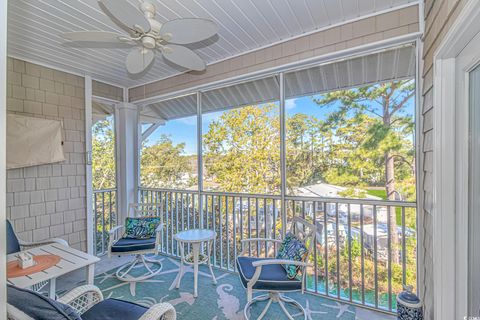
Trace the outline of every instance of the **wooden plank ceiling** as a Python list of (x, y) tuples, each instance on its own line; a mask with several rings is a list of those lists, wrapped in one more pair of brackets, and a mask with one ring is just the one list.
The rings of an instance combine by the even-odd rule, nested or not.
[[(202, 17), (214, 20), (219, 28), (218, 38), (209, 40), (193, 48), (208, 64), (300, 35), (334, 24), (417, 1), (413, 0), (221, 0), (151, 0), (157, 7), (157, 19), (161, 22), (184, 17)], [(127, 87), (165, 78), (183, 71), (166, 64), (159, 56), (147, 73), (140, 78), (133, 78), (126, 73), (124, 62), (129, 49), (85, 48), (66, 46), (60, 36), (63, 32), (89, 30), (124, 32), (111, 21), (100, 8), (96, 0), (9, 0), (8, 15), (8, 54), (14, 57), (44, 64), (82, 74), (90, 74), (94, 78)], [(127, 0), (136, 5), (139, 0)]]

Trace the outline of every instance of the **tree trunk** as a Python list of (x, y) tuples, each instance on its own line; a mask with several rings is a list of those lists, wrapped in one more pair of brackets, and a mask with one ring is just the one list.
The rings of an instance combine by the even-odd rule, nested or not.
[[(385, 155), (385, 166), (386, 186), (386, 190), (387, 196), (389, 200), (396, 200), (394, 168), (394, 159), (393, 155), (388, 151)], [(398, 240), (396, 218), (396, 208), (394, 207), (387, 208), (387, 214), (390, 216), (389, 234), (391, 238), (391, 255), (393, 263), (399, 263), (400, 259), (399, 260)]]
[[(388, 234), (391, 240), (391, 259), (392, 263), (398, 264), (400, 260), (399, 255), (398, 244), (398, 240), (396, 218), (396, 207), (387, 207), (387, 213), (389, 217), (390, 223), (388, 227)], [(395, 179), (394, 156), (389, 150), (385, 154), (385, 172), (386, 184), (385, 184), (387, 196), (388, 200), (396, 200)], [(390, 93), (384, 98), (383, 105), (383, 118), (384, 126), (391, 127), (391, 120), (392, 116), (390, 109), (391, 98), (395, 90), (392, 84), (392, 89)]]

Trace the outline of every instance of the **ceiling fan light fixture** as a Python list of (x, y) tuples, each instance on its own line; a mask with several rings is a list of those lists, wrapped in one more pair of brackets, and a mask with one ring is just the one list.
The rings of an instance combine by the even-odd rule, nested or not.
[(154, 49), (156, 46), (156, 39), (154, 37), (146, 35), (147, 36), (142, 37), (142, 40), (141, 40), (144, 47), (150, 49)]
[(141, 0), (138, 6), (134, 6), (127, 0), (98, 0), (100, 6), (112, 19), (118, 25), (127, 30), (130, 36), (110, 32), (96, 31), (64, 32), (63, 37), (73, 42), (78, 42), (87, 47), (89, 42), (106, 43), (126, 43), (134, 46), (127, 56), (126, 61), (126, 69), (131, 74), (140, 74), (153, 62), (156, 54), (162, 54), (165, 59), (177, 65), (187, 69), (199, 71), (204, 70), (206, 65), (199, 55), (183, 45), (199, 42), (214, 36), (218, 31), (216, 24), (211, 20), (199, 18), (183, 18), (167, 21), (163, 23), (155, 20), (156, 8), (152, 2)]

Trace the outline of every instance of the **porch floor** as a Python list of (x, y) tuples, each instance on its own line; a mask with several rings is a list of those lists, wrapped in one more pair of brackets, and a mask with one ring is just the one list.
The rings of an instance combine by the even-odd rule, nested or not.
[[(193, 298), (193, 274), (187, 270), (182, 280), (180, 289), (175, 289), (173, 284), (177, 276), (179, 260), (159, 255), (158, 259), (162, 260), (163, 268), (162, 272), (155, 277), (145, 281), (136, 283), (128, 283), (119, 281), (115, 276), (116, 268), (132, 258), (128, 257), (114, 257), (110, 259), (105, 256), (96, 265), (96, 270), (95, 284), (100, 287), (106, 297), (118, 298), (135, 302), (148, 306), (160, 302), (169, 302), (176, 307), (178, 319), (207, 320), (213, 319), (218, 320), (222, 319), (237, 320), (243, 319), (243, 307), (246, 302), (246, 295), (237, 275), (219, 270), (214, 270), (218, 282), (217, 286), (213, 285), (206, 268), (200, 267), (199, 284), (198, 289), (200, 295), (197, 299)], [(301, 303), (307, 311), (309, 320), (322, 319), (362, 320), (395, 319), (395, 317), (363, 308), (340, 303), (326, 298), (308, 294), (293, 293), (288, 295)], [(80, 270), (58, 279), (57, 286), (59, 295), (85, 282), (85, 272)], [(272, 305), (265, 319), (285, 319), (278, 306)], [(265, 304), (261, 303), (252, 309), (252, 319), (260, 314)], [(293, 314), (298, 313), (291, 308)], [(294, 319), (301, 319), (299, 316)]]

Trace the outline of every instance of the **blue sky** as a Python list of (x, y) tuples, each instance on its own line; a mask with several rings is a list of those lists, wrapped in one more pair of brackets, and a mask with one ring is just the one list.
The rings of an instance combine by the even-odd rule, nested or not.
[[(158, 128), (147, 140), (147, 144), (154, 144), (162, 134), (166, 134), (172, 139), (175, 144), (181, 143), (185, 143), (185, 154), (196, 154), (197, 152), (196, 134), (197, 130), (197, 120), (195, 115), (191, 117), (169, 121), (165, 125)], [(315, 116), (320, 119), (324, 119), (326, 115), (338, 107), (338, 104), (334, 104), (327, 108), (321, 108), (313, 102), (313, 98), (318, 98), (322, 96), (317, 95), (315, 96), (306, 96), (298, 98), (288, 99), (286, 100), (285, 105), (287, 116), (290, 116), (296, 113), (302, 113)], [(203, 132), (206, 132), (210, 123), (219, 117), (224, 111), (223, 111), (204, 114), (202, 118), (202, 128)], [(406, 106), (405, 111), (410, 114), (413, 114), (414, 110), (414, 99)]]

